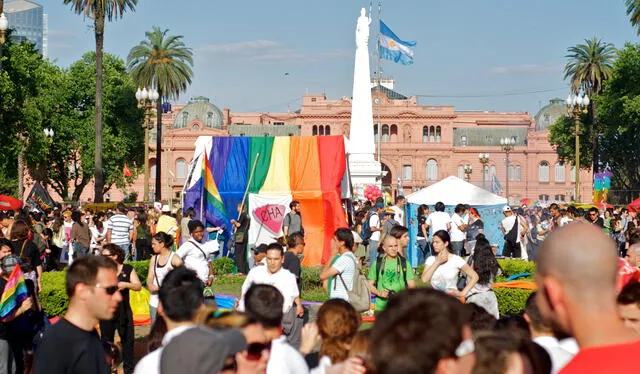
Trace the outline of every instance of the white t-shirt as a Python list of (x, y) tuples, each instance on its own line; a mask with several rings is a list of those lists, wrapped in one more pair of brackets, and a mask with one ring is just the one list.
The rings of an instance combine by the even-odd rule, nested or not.
[(558, 341), (555, 337), (549, 336), (541, 336), (533, 339), (533, 341), (544, 348), (550, 356), (552, 365), (552, 369), (551, 374), (556, 374), (573, 359), (574, 355), (561, 347)]
[(394, 220), (402, 225), (405, 225), (404, 220), (404, 213), (403, 209), (400, 208), (394, 205), (390, 207), (395, 213), (394, 216)]
[(185, 266), (189, 269), (194, 270), (197, 274), (199, 279), (206, 283), (209, 276), (209, 267), (208, 254), (207, 254), (203, 244), (199, 243), (195, 243), (193, 239), (190, 239), (179, 247), (176, 253), (184, 262)]
[[(445, 292), (457, 290), (457, 282), (460, 269), (467, 263), (461, 257), (453, 254), (449, 254), (448, 261), (438, 267), (431, 278), (431, 287), (438, 290)], [(436, 256), (429, 256), (425, 262), (425, 266), (428, 267), (432, 265), (436, 262)]]
[(135, 367), (134, 374), (160, 374), (160, 361), (163, 349), (172, 339), (178, 336), (187, 330), (196, 327), (194, 324), (190, 326), (181, 326), (168, 331), (164, 336), (162, 340), (162, 346), (142, 357)]
[(283, 268), (272, 274), (268, 271), (268, 267), (266, 265), (262, 266), (256, 266), (250, 270), (242, 286), (241, 297), (238, 310), (244, 311), (244, 296), (252, 284), (265, 284), (274, 286), (284, 296), (283, 311), (286, 314), (293, 305), (295, 298), (299, 297), (299, 291), (295, 276), (289, 271)]
[[(505, 235), (510, 232), (510, 231), (515, 223), (515, 221), (517, 216), (515, 214), (511, 214), (513, 215), (504, 218), (501, 222), (501, 227), (505, 229), (504, 230)], [(517, 234), (516, 243), (520, 243), (521, 239), (522, 230), (522, 226), (520, 223), (520, 219), (518, 219), (518, 223)]]
[[(372, 215), (369, 219), (369, 226), (372, 228), (380, 228), (380, 219), (378, 214), (377, 213)], [(370, 239), (372, 241), (379, 241), (380, 239), (380, 231), (372, 231), (372, 233)]]
[(447, 226), (451, 220), (450, 216), (445, 212), (436, 211), (428, 215), (426, 222), (430, 229), (430, 235), (432, 235), (436, 232), (441, 230), (448, 231)]
[(339, 298), (348, 301), (348, 291), (353, 289), (353, 282), (356, 269), (355, 267), (357, 261), (354, 254), (350, 251), (347, 251), (336, 260), (332, 266), (334, 268), (338, 271), (348, 288), (349, 289), (345, 289), (343, 282), (337, 274), (332, 281), (332, 286), (330, 290), (330, 298)]
[(129, 234), (133, 229), (133, 223), (126, 215), (120, 214), (116, 214), (107, 220), (108, 227), (111, 231), (111, 242), (118, 245), (128, 245), (130, 241), (129, 240)]
[(451, 242), (460, 242), (465, 240), (466, 236), (465, 232), (459, 229), (459, 225), (460, 226), (465, 224), (464, 219), (460, 216), (455, 213), (451, 216), (450, 229), (450, 238)]
[(304, 374), (309, 373), (308, 365), (306, 363), (302, 355), (286, 341), (286, 336), (280, 336), (279, 338), (272, 340), (269, 360), (267, 364), (266, 373), (269, 374)]
[(566, 225), (574, 220), (568, 217), (562, 217), (560, 220), (560, 227), (562, 227)]

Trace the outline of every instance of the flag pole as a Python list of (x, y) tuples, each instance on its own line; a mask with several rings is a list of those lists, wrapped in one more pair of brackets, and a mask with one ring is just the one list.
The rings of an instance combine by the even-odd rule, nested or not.
[[(241, 215), (243, 210), (244, 210), (244, 205), (248, 194), (249, 188), (253, 179), (254, 174), (257, 163), (260, 156), (260, 153), (256, 153), (256, 157), (252, 166), (247, 183), (247, 186), (244, 193), (241, 204), (241, 208), (238, 214), (236, 221), (239, 221)], [(233, 232), (234, 236), (237, 230), (237, 227), (234, 223), (232, 232)], [(227, 257), (229, 257), (230, 251), (227, 251)], [(246, 247), (245, 250), (246, 252)]]
[[(206, 179), (205, 175), (206, 171), (206, 165), (203, 166), (205, 167), (201, 167), (202, 188), (201, 189), (200, 210), (200, 221), (203, 222), (203, 206), (205, 193), (206, 185)], [(203, 155), (203, 164), (207, 162), (206, 151), (206, 147), (205, 147)]]
[[(380, 109), (381, 101), (381, 67), (380, 44), (380, 34), (381, 12), (381, 0), (379, 0), (378, 5), (378, 21), (377, 38), (376, 49), (377, 65), (376, 69), (377, 81), (377, 92), (378, 96), (376, 99), (377, 128), (377, 161), (381, 164), (381, 134), (382, 130), (381, 117), (381, 107)], [(382, 187), (383, 172), (381, 167), (380, 174), (380, 182)], [(385, 196), (383, 192), (383, 200)]]

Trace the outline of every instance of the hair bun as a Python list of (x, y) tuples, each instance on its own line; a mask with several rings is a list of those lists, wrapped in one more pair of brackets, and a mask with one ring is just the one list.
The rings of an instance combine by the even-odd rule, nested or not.
[(475, 239), (478, 240), (487, 240), (485, 235), (482, 233), (480, 233), (476, 235)]

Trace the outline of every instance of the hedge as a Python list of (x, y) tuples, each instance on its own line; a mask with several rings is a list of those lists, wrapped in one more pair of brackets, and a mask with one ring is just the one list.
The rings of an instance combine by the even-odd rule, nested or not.
[[(65, 272), (49, 272), (43, 274), (42, 284), (43, 288), (40, 294), (40, 300), (48, 315), (53, 316), (63, 315), (68, 305), (65, 289)], [(520, 289), (495, 288), (495, 293), (498, 300), (500, 315), (514, 315), (522, 313), (526, 300), (532, 291)], [(322, 287), (322, 283), (319, 278), (322, 267), (302, 267), (302, 274), (303, 300), (321, 302), (326, 299), (326, 294)], [(241, 276), (226, 276), (235, 270), (235, 264), (231, 258), (219, 258), (214, 260), (214, 270), (216, 277), (213, 287), (225, 285), (231, 289), (239, 288), (245, 278)], [(535, 263), (518, 260), (499, 260), (504, 277), (524, 273), (535, 273)], [(130, 262), (143, 284), (146, 285), (146, 277), (149, 266), (149, 261)], [(420, 266), (416, 270), (416, 274), (420, 275), (424, 267)], [(368, 269), (363, 267), (363, 273), (367, 273)], [(418, 280), (419, 285), (423, 284)]]

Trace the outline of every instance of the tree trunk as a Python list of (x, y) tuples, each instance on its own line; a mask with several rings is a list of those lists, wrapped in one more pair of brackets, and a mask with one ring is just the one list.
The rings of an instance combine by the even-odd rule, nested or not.
[(155, 201), (161, 201), (162, 197), (161, 193), (162, 179), (161, 167), (162, 145), (162, 104), (163, 92), (158, 88), (159, 98), (156, 105), (157, 115), (157, 124), (156, 128), (157, 132), (156, 137), (156, 159), (155, 164), (156, 168), (155, 191)]
[(599, 173), (599, 143), (598, 145), (599, 137), (599, 130), (597, 124), (596, 125), (594, 98), (593, 98), (588, 107), (589, 113), (589, 120), (591, 121), (592, 133), (592, 171), (595, 178), (595, 173)]
[(18, 166), (17, 164), (18, 170), (18, 199), (23, 202), (24, 194), (24, 176), (25, 160), (24, 153), (25, 145), (22, 140), (22, 136), (20, 136), (21, 142), (22, 143), (20, 149), (18, 156)]
[[(105, 25), (104, 11), (100, 5), (96, 5), (94, 10), (95, 22), (96, 58), (96, 84), (95, 107), (96, 112), (95, 127), (95, 143), (94, 198), (94, 202), (99, 203), (103, 202), (103, 195), (104, 177), (102, 151), (103, 115), (102, 88), (103, 86), (103, 53), (104, 23)], [(100, 1), (95, 4), (101, 4)]]

